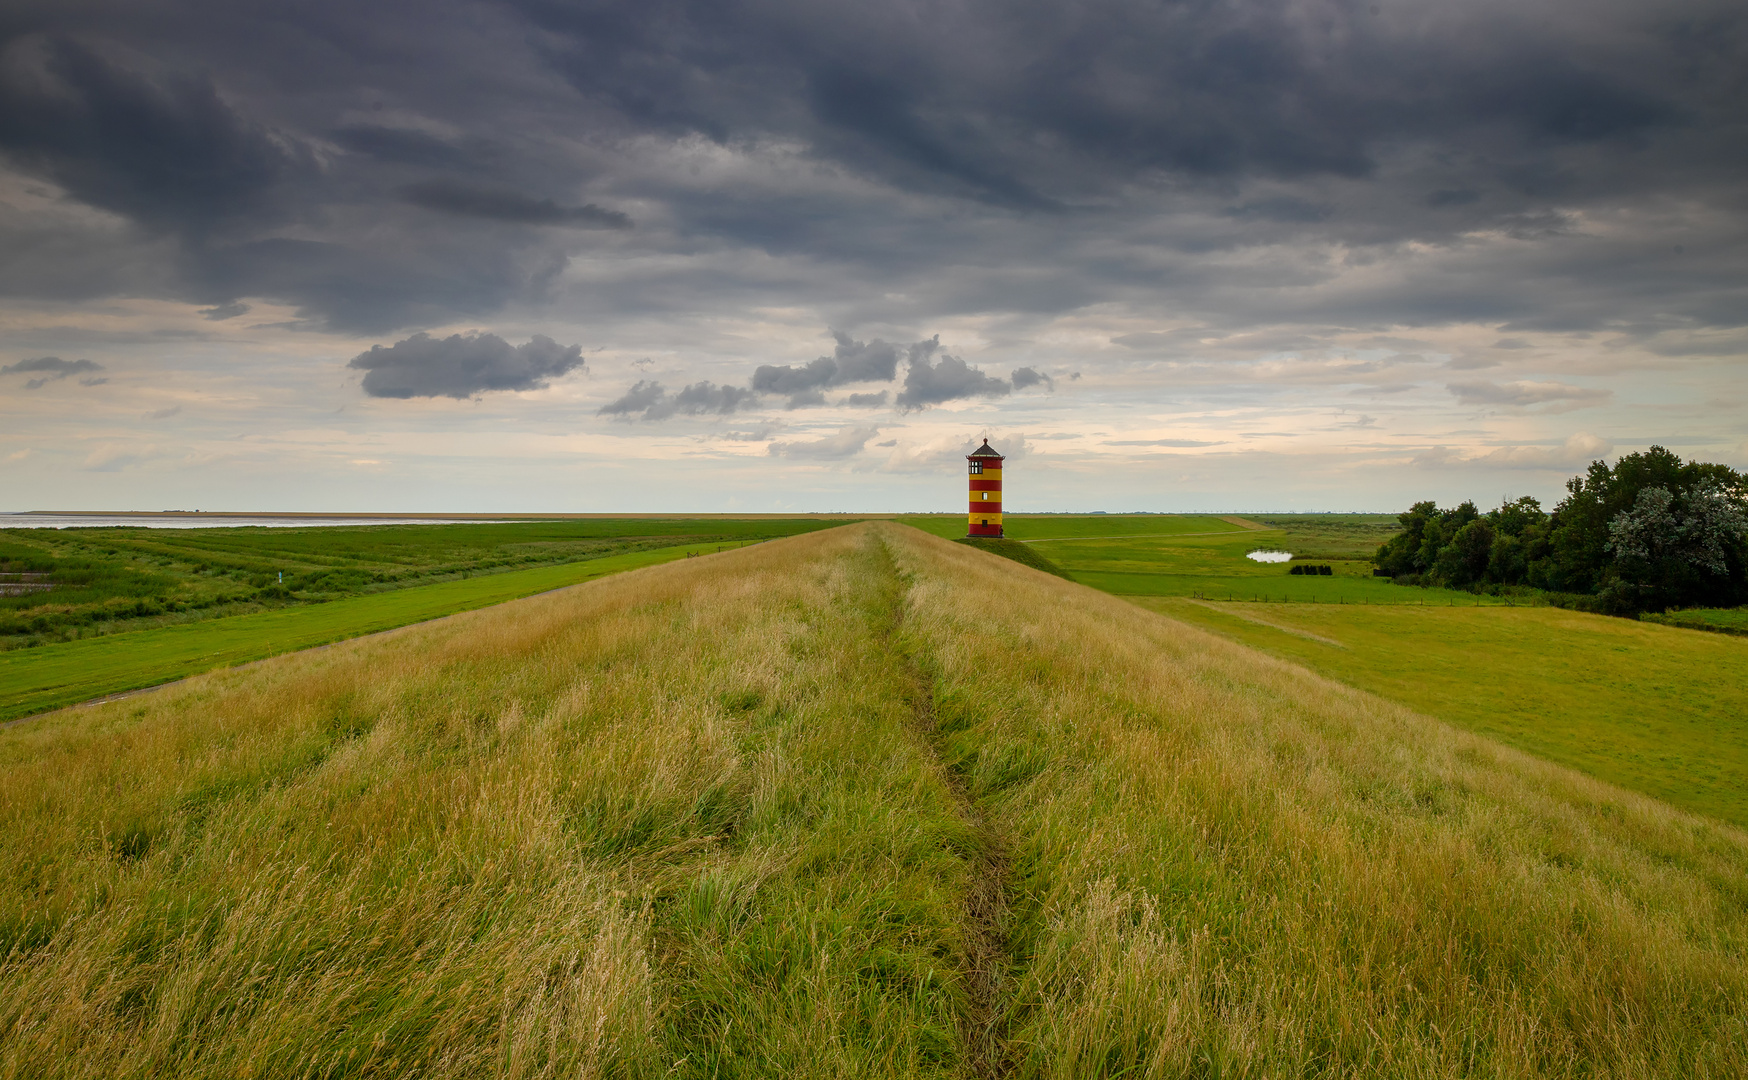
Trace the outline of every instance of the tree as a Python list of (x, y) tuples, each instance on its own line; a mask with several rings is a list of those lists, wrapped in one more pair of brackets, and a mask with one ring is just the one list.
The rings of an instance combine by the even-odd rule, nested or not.
[(1484, 519), (1477, 518), (1461, 526), (1441, 553), (1434, 569), (1435, 576), (1441, 583), (1454, 587), (1464, 587), (1485, 581), (1496, 535), (1492, 525)]
[(1721, 464), (1686, 461), (1661, 446), (1623, 457), (1612, 466), (1600, 460), (1566, 483), (1568, 495), (1549, 516), (1534, 498), (1519, 497), (1482, 516), (1471, 501), (1443, 511), (1433, 502), (1418, 502), (1398, 518), (1404, 530), (1381, 546), (1373, 559), (1378, 567), (1396, 578), (1455, 587), (1528, 584), (1543, 589), (1594, 595), (1601, 610), (1624, 614), (1676, 605), (1734, 606), (1748, 600), (1748, 478)]
[(1733, 492), (1708, 474), (1680, 496), (1661, 486), (1641, 487), (1632, 506), (1615, 515), (1608, 524), (1607, 548), (1614, 556), (1611, 580), (1605, 592), (1620, 605), (1634, 609), (1661, 609), (1672, 605), (1729, 603), (1741, 596), (1732, 579), (1732, 560), (1740, 571), (1742, 550), (1748, 543), (1748, 514), (1739, 491)]
[[(1676, 604), (1736, 604), (1743, 599), (1742, 539), (1731, 539), (1731, 515), (1721, 506), (1743, 507), (1744, 478), (1725, 465), (1688, 461), (1658, 445), (1646, 451), (1623, 456), (1612, 468), (1602, 461), (1593, 462), (1584, 476), (1568, 481), (1569, 496), (1554, 511), (1547, 554), (1531, 561), (1528, 580), (1539, 587), (1597, 594), (1607, 609), (1621, 614)], [(1685, 534), (1654, 537), (1655, 529), (1686, 529), (1690, 520), (1714, 537), (1699, 560)], [(1614, 524), (1621, 520), (1626, 551), (1617, 550)], [(1662, 491), (1642, 503), (1646, 491)]]

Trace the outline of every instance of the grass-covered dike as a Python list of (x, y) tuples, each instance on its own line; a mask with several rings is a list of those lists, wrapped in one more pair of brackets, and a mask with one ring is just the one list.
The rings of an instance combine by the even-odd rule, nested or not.
[(1543, 762), (1117, 599), (897, 525), (872, 523), (670, 563), (376, 638), (197, 678), (154, 695), (44, 719), (0, 734), (0, 1074), (24, 1076), (1739, 1076), (1748, 1064), (1748, 835)]

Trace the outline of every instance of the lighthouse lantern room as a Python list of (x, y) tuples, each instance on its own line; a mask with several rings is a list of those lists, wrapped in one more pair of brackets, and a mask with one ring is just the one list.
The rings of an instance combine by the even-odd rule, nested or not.
[(1003, 456), (989, 446), (986, 438), (981, 447), (968, 456), (969, 468), (970, 507), (968, 537), (1002, 537), (1002, 468)]

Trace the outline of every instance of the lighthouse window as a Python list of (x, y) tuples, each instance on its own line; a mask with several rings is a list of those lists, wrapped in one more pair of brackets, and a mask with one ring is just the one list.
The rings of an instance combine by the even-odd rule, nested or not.
[(970, 462), (969, 470), (971, 475), (979, 475), (982, 471), (982, 461), (975, 461)]

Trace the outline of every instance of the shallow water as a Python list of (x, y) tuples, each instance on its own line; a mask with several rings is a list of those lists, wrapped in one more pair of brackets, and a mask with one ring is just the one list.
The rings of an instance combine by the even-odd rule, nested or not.
[(1257, 550), (1247, 554), (1247, 558), (1260, 563), (1283, 563), (1289, 561), (1292, 557), (1291, 553), (1282, 551), (1271, 551)]

